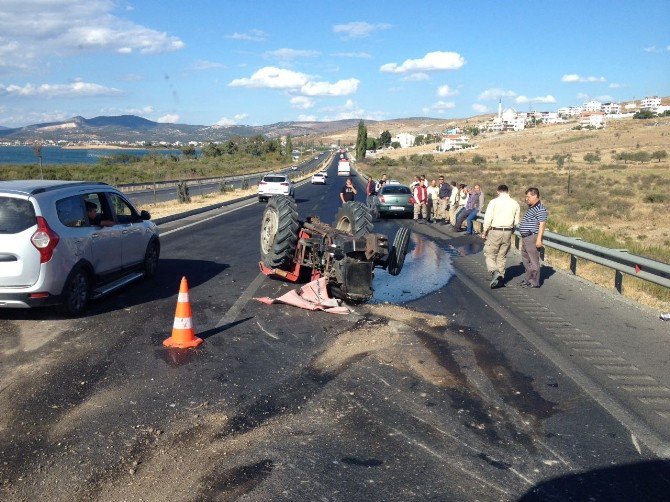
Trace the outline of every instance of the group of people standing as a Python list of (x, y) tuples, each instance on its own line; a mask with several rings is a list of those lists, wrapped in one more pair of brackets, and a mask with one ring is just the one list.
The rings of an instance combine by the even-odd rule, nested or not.
[[(495, 289), (504, 285), (506, 257), (511, 247), (511, 243), (514, 232), (518, 229), (522, 239), (521, 253), (526, 275), (519, 285), (525, 288), (540, 288), (540, 251), (543, 245), (543, 237), (548, 217), (548, 211), (541, 201), (539, 188), (529, 187), (524, 194), (528, 208), (522, 218), (520, 204), (509, 195), (509, 188), (504, 183), (497, 187), (497, 197), (490, 201), (486, 209), (481, 237), (485, 240), (484, 251), (487, 269), (491, 276), (490, 288)], [(445, 225), (452, 223), (454, 231), (475, 234), (473, 222), (480, 213), (484, 211), (485, 197), (480, 184), (475, 184), (471, 187), (463, 183), (458, 184), (454, 181), (446, 183), (443, 175), (428, 182), (425, 175), (417, 175), (410, 185), (414, 201), (414, 212), (413, 217), (415, 221)], [(383, 174), (380, 180), (375, 183), (371, 177), (365, 190), (369, 198), (372, 193), (377, 193), (387, 181), (387, 175)], [(467, 228), (462, 229), (464, 222)]]
[[(465, 184), (458, 184), (454, 181), (446, 182), (444, 176), (439, 176), (438, 180), (432, 179), (428, 185), (425, 175), (417, 175), (414, 182), (409, 186), (413, 190), (414, 206), (414, 220), (438, 223), (444, 225), (451, 223), (455, 231), (464, 231), (469, 234), (474, 234), (474, 228), (473, 223), (477, 216), (484, 208), (485, 197), (480, 185), (476, 184), (471, 187)], [(462, 229), (464, 223), (466, 223), (466, 228)], [(420, 215), (424, 220), (419, 220)]]

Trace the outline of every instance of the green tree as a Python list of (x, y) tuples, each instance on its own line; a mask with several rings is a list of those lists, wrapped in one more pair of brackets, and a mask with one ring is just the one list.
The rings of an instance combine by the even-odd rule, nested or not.
[(668, 154), (665, 150), (657, 150), (659, 151), (654, 151), (651, 155), (651, 159), (655, 159), (659, 162), (663, 159), (667, 158)]
[(202, 151), (202, 155), (206, 157), (217, 157), (221, 155), (221, 151), (217, 145), (212, 142), (209, 143), (203, 147)]
[(472, 162), (474, 165), (478, 165), (478, 166), (486, 163), (486, 158), (480, 155), (475, 155), (472, 160)]
[(391, 134), (388, 130), (384, 130), (381, 134), (379, 138), (379, 145), (382, 147), (386, 148), (391, 144), (392, 138)]
[(423, 145), (425, 140), (425, 136), (423, 135), (417, 135), (415, 138), (414, 142), (414, 146), (419, 146)]
[(600, 161), (600, 157), (597, 153), (593, 153), (589, 152), (590, 153), (585, 154), (583, 158), (583, 160), (590, 164), (594, 162)]
[(366, 149), (369, 150), (375, 151), (378, 147), (377, 140), (374, 138), (369, 138), (368, 136), (367, 140)]
[(641, 110), (637, 112), (633, 115), (634, 120), (635, 119), (648, 119), (656, 117), (657, 115), (656, 113), (650, 110)]
[(363, 120), (361, 119), (358, 126), (358, 131), (356, 144), (355, 148), (356, 154), (356, 159), (361, 160), (365, 158), (366, 149), (367, 145), (367, 129), (365, 125)]
[(181, 151), (184, 156), (187, 157), (195, 158), (196, 156), (196, 151), (195, 147), (191, 145), (188, 145), (181, 148)]
[(395, 141), (391, 143), (391, 147), (395, 149), (397, 149), (401, 147), (400, 143), (396, 141)]
[(455, 157), (450, 157), (447, 157), (444, 161), (445, 164), (451, 166), (455, 165), (458, 163), (458, 159)]

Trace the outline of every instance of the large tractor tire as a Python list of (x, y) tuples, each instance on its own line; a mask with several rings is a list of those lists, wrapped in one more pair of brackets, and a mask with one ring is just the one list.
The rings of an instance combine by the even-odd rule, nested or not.
[(372, 215), (367, 207), (363, 204), (359, 202), (346, 202), (339, 210), (336, 216), (334, 226), (335, 228), (352, 234), (357, 239), (361, 238), (372, 231), (374, 227)]
[(266, 267), (277, 268), (292, 261), (295, 253), (298, 238), (299, 222), (295, 201), (287, 196), (271, 196), (263, 214), (260, 236), (261, 258)]
[(409, 227), (401, 226), (394, 238), (393, 245), (389, 253), (389, 256), (387, 264), (387, 270), (390, 275), (395, 276), (399, 275), (403, 267), (409, 243), (409, 238), (410, 232), (408, 228)]

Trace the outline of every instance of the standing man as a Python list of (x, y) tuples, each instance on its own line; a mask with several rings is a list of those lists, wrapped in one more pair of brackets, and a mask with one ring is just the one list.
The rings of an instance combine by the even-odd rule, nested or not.
[(484, 195), (479, 184), (475, 184), (472, 196), (473, 196), (477, 199), (474, 202), (474, 211), (470, 213), (467, 217), (466, 233), (471, 235), (474, 233), (473, 222), (477, 217), (479, 213), (483, 211), (484, 207)]
[(444, 181), (444, 176), (439, 176), (438, 189), (439, 187), (438, 196), (438, 206), (436, 215), (437, 219), (441, 220), (442, 225), (446, 224), (448, 217), (449, 198), (450, 198), (452, 189), (451, 185), (450, 185)]
[(439, 189), (437, 185), (437, 181), (434, 179), (430, 181), (430, 186), (427, 187), (428, 203), (427, 211), (429, 215), (430, 221), (431, 223), (435, 223), (437, 219), (437, 215), (439, 199)]
[(456, 212), (458, 208), (459, 190), (455, 181), (451, 181), (451, 185), (452, 189), (449, 201), (449, 222), (453, 224), (455, 222), (455, 218)]
[(373, 178), (371, 177), (370, 176), (366, 185), (366, 202), (369, 207), (372, 205), (373, 197), (376, 193), (376, 184)]
[(381, 178), (375, 187), (375, 191), (378, 193), (387, 181), (387, 174), (385, 173), (383, 174), (382, 174)]
[(346, 202), (355, 200), (355, 196), (357, 193), (357, 191), (353, 185), (351, 178), (347, 178), (345, 184), (342, 188), (340, 193), (340, 197), (343, 204)]
[(419, 181), (417, 185), (413, 188), (414, 208), (414, 221), (418, 221), (419, 214), (421, 213), (424, 223), (427, 218), (427, 189), (423, 183), (424, 182)]
[(498, 196), (489, 203), (486, 210), (482, 238), (486, 240), (484, 251), (487, 268), (492, 277), (490, 285), (492, 289), (503, 287), (506, 264), (506, 256), (511, 246), (511, 241), (515, 226), (519, 225), (520, 217), (520, 206), (518, 202), (510, 197), (507, 185), (501, 183), (497, 190)]
[(540, 193), (538, 188), (531, 187), (526, 190), (525, 197), (528, 207), (519, 226), (519, 230), (522, 238), (522, 260), (525, 270), (525, 279), (519, 284), (523, 287), (532, 288), (538, 288), (540, 285), (540, 254), (539, 252), (543, 245), (543, 237), (548, 217), (548, 211), (542, 203), (540, 199)]

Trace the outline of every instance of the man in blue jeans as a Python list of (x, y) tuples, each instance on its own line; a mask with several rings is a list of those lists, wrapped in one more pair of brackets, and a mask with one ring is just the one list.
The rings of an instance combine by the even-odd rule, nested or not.
[(474, 232), (473, 226), (473, 222), (477, 217), (479, 213), (483, 211), (484, 205), (484, 195), (479, 184), (475, 184), (471, 196), (476, 198), (475, 206), (474, 209), (467, 217), (466, 233), (472, 235)]

